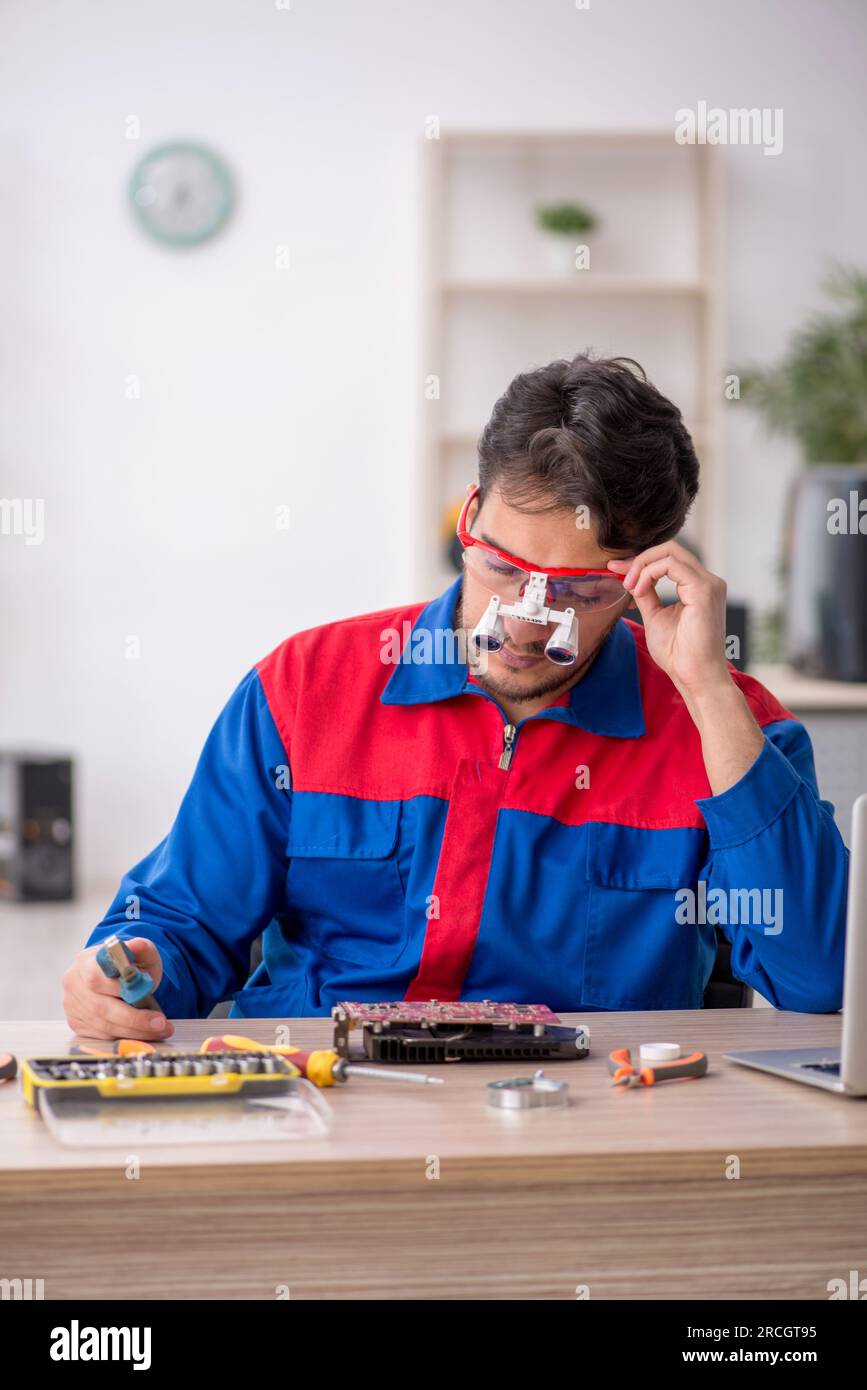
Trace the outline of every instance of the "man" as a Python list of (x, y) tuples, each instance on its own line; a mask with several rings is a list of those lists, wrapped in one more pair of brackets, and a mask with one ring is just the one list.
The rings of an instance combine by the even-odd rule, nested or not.
[[(95, 1037), (169, 1037), (174, 1016), (202, 1016), (230, 997), (233, 1016), (323, 1016), (340, 999), (501, 999), (583, 1011), (700, 1007), (716, 952), (715, 922), (730, 940), (733, 973), (781, 1009), (835, 1012), (841, 1005), (847, 856), (828, 803), (819, 800), (809, 740), (802, 726), (757, 682), (725, 661), (725, 585), (674, 539), (698, 490), (698, 464), (679, 412), (627, 360), (578, 357), (517, 376), (496, 406), (480, 441), (479, 489), (470, 488), (460, 525), (464, 575), (438, 598), (301, 632), (288, 639), (244, 678), (214, 726), (169, 836), (125, 876), (107, 915), (65, 976), (65, 1010), (74, 1030)], [(133, 1010), (95, 965), (96, 943), (113, 931), (124, 935), (155, 981), (158, 1010)], [(678, 602), (664, 606), (654, 586), (665, 577), (676, 586)], [(251, 944), (263, 932), (263, 959), (247, 981)], [(622, 616), (636, 605), (644, 626)]]

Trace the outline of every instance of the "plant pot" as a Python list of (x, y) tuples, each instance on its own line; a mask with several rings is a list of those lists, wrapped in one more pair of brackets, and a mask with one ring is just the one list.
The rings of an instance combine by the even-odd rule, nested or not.
[(785, 654), (790, 666), (807, 675), (843, 681), (867, 681), (867, 465), (810, 466), (795, 479), (790, 496), (786, 544), (787, 598), (785, 617)]
[(543, 231), (541, 237), (543, 252), (548, 269), (553, 274), (563, 276), (577, 274), (576, 259), (576, 247), (587, 244), (586, 238), (588, 234), (579, 232), (559, 233)]

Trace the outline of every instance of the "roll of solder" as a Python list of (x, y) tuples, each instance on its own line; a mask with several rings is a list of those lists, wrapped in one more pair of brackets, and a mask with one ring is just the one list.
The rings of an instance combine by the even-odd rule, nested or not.
[(681, 1055), (681, 1048), (679, 1044), (670, 1042), (661, 1042), (657, 1043), (642, 1043), (640, 1047), (640, 1064), (644, 1066), (656, 1063), (671, 1061), (679, 1059)]

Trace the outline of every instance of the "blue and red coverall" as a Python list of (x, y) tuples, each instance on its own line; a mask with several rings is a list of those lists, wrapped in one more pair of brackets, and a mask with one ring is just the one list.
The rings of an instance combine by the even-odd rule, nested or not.
[[(161, 953), (165, 973), (155, 997), (168, 1016), (204, 1016), (221, 1000), (233, 998), (232, 1016), (324, 1016), (338, 1000), (489, 998), (546, 1004), (558, 1011), (700, 1008), (717, 949), (711, 922), (677, 920), (678, 890), (782, 890), (783, 930), (744, 920), (725, 923), (734, 974), (783, 1009), (822, 1013), (841, 1007), (847, 855), (828, 803), (819, 799), (810, 742), (802, 725), (753, 678), (732, 673), (765, 735), (764, 749), (739, 783), (711, 796), (696, 728), (672, 682), (648, 656), (642, 628), (622, 618), (585, 677), (544, 711), (519, 722), (508, 769), (499, 767), (507, 717), (458, 660), (382, 660), (386, 631), (413, 632), (403, 654), (432, 652), (453, 623), (460, 581), (435, 600), (333, 623), (291, 636), (245, 677), (219, 715), (168, 837), (127, 874), (89, 945), (112, 933), (151, 938)], [(247, 981), (251, 943), (263, 932), (263, 961)]]

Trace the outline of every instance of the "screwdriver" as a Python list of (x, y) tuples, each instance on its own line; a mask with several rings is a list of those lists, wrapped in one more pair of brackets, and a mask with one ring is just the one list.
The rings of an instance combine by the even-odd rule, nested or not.
[(352, 1076), (364, 1076), (393, 1081), (420, 1084), (443, 1084), (442, 1078), (414, 1071), (382, 1069), (357, 1064), (349, 1061), (330, 1049), (322, 1049), (306, 1052), (296, 1047), (269, 1045), (238, 1035), (218, 1035), (207, 1038), (200, 1046), (200, 1053), (223, 1051), (263, 1052), (275, 1054), (285, 1058), (305, 1077), (318, 1087), (329, 1087), (338, 1082), (345, 1082)]
[(135, 1008), (160, 1009), (152, 995), (154, 985), (151, 975), (137, 966), (132, 952), (123, 940), (116, 935), (111, 935), (105, 938), (96, 956), (97, 963), (108, 979), (121, 978), (120, 993), (123, 1000)]
[(77, 1056), (90, 1056), (105, 1057), (114, 1055), (123, 1056), (131, 1056), (156, 1052), (156, 1047), (152, 1044), (142, 1040), (128, 1039), (119, 1039), (111, 1043), (91, 1045), (86, 1043), (79, 1043), (72, 1047), (70, 1055)]

